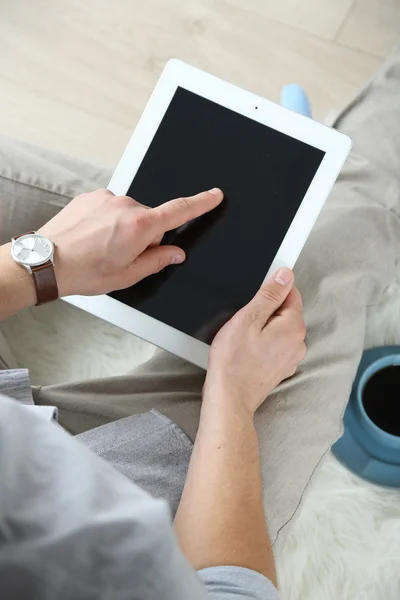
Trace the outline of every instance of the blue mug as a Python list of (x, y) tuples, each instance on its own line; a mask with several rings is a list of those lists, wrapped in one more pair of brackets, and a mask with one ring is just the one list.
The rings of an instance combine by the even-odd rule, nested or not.
[[(334, 455), (351, 470), (360, 476), (376, 484), (394, 487), (400, 487), (400, 435), (395, 435), (379, 427), (369, 415), (364, 405), (363, 395), (368, 383), (374, 375), (388, 367), (395, 366), (400, 367), (400, 345), (370, 349), (364, 353), (355, 378), (349, 402), (344, 415), (344, 432), (342, 437), (336, 442), (332, 448)], [(400, 402), (400, 376), (398, 397)]]

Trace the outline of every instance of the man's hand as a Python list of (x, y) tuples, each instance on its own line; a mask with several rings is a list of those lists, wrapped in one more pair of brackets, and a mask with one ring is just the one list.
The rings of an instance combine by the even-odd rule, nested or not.
[(277, 385), (283, 380), (294, 374), (299, 363), (303, 360), (306, 350), (304, 341), (306, 332), (302, 314), (302, 303), (299, 291), (293, 286), (294, 278), (291, 270), (282, 267), (272, 279), (263, 285), (251, 302), (239, 311), (218, 333), (212, 344), (204, 393), (204, 399), (213, 402), (238, 402), (252, 414)]
[(178, 264), (185, 260), (185, 252), (176, 246), (160, 245), (164, 233), (200, 216), (216, 207), (222, 201), (223, 195), (219, 189), (203, 192), (191, 197), (172, 200), (155, 208), (148, 208), (128, 197), (115, 195), (108, 190), (102, 189), (94, 192), (82, 194), (71, 201), (64, 209), (38, 231), (49, 238), (56, 245), (55, 267), (60, 296), (76, 294), (87, 295), (99, 294), (128, 287), (172, 264)]
[(175, 527), (181, 547), (195, 569), (224, 565), (235, 565), (255, 570), (263, 574), (276, 584), (274, 560), (265, 520), (257, 435), (254, 425), (254, 412), (274, 388), (284, 379), (292, 375), (305, 353), (305, 328), (302, 315), (302, 304), (299, 292), (293, 286), (293, 273), (288, 269), (280, 269), (270, 281), (263, 285), (252, 301), (235, 315), (218, 333), (212, 345), (202, 404), (200, 423), (181, 500), (175, 521)]

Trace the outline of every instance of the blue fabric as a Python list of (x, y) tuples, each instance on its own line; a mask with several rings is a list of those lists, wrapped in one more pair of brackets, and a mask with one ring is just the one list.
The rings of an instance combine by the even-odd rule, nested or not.
[(307, 95), (305, 91), (302, 87), (297, 84), (289, 84), (284, 86), (281, 92), (281, 105), (289, 109), (308, 117), (312, 117), (311, 105)]

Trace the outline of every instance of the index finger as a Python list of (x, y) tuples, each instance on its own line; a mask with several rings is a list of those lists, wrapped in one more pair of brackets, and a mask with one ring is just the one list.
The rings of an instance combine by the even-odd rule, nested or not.
[(154, 221), (158, 230), (164, 232), (172, 230), (210, 211), (218, 206), (221, 202), (223, 198), (223, 192), (218, 188), (214, 188), (210, 190), (202, 192), (194, 196), (178, 198), (165, 203), (151, 210), (152, 210)]

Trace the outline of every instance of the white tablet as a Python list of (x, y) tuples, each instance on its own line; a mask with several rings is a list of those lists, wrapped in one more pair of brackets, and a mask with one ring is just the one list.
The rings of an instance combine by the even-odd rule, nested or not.
[(205, 368), (212, 335), (226, 319), (251, 299), (267, 275), (280, 266), (293, 267), (350, 150), (351, 142), (347, 136), (177, 60), (172, 60), (166, 66), (109, 185), (109, 189), (117, 195), (127, 195), (146, 205), (153, 207), (178, 196), (189, 196), (213, 187), (220, 187), (226, 196), (222, 204), (212, 212), (165, 236), (164, 242), (177, 244), (187, 252), (187, 260), (182, 265), (172, 266), (128, 289), (97, 297), (68, 297), (68, 301), (164, 349)]

